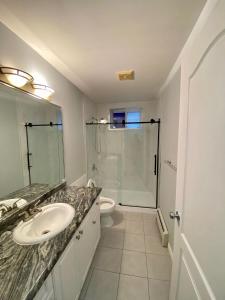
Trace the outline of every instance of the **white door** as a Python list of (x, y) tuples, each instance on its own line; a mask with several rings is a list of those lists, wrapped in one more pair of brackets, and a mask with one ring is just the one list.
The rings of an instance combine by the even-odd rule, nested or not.
[[(225, 0), (208, 1), (208, 16), (202, 19), (202, 28), (183, 57), (181, 67), (181, 92), (178, 158), (177, 188), (176, 197), (176, 208), (181, 218), (180, 223), (175, 219), (175, 242), (174, 259), (171, 283), (170, 300), (176, 299), (181, 300), (210, 299), (225, 300), (225, 294)], [(207, 16), (207, 8), (203, 14)]]

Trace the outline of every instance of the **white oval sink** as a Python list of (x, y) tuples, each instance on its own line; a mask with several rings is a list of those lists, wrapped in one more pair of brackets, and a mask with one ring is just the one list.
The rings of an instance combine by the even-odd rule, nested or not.
[(37, 244), (50, 239), (55, 236), (66, 228), (71, 222), (75, 214), (75, 210), (71, 205), (64, 203), (54, 203), (41, 207), (42, 211), (34, 216), (30, 221), (24, 222), (19, 223), (13, 232), (13, 240), (17, 243), (21, 245), (28, 245)]

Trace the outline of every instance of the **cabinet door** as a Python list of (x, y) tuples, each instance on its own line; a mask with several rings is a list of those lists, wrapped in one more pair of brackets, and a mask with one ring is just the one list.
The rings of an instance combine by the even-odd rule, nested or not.
[(81, 286), (82, 286), (85, 280), (92, 259), (92, 255), (93, 249), (92, 251), (93, 245), (91, 244), (90, 217), (89, 212), (85, 219), (76, 233), (76, 237), (80, 236), (79, 245), (79, 265), (81, 282)]
[(79, 270), (79, 257), (80, 253), (78, 248), (79, 242), (74, 239), (72, 239), (68, 246), (55, 266), (52, 273), (53, 275), (53, 280), (55, 296), (55, 300), (74, 300), (78, 299), (80, 291), (81, 284)]
[(101, 230), (100, 227), (100, 214), (99, 199), (97, 199), (94, 204), (93, 207), (92, 214), (90, 215), (91, 231), (91, 239), (92, 239), (91, 243), (93, 246), (93, 256), (95, 251), (95, 250), (98, 244), (100, 237)]
[(100, 237), (100, 217), (99, 206), (97, 202), (97, 200), (93, 205), (77, 232), (76, 236), (79, 235), (80, 237), (79, 250), (80, 248), (79, 254), (80, 252), (79, 262), (80, 266), (81, 286), (84, 282), (91, 263)]
[(51, 273), (47, 278), (38, 292), (34, 298), (34, 300), (53, 300), (55, 299), (54, 295), (52, 279)]

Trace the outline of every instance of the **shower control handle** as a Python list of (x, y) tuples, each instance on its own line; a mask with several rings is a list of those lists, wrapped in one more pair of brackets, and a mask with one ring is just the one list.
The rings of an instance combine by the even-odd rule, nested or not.
[(154, 175), (157, 175), (157, 155), (154, 155)]

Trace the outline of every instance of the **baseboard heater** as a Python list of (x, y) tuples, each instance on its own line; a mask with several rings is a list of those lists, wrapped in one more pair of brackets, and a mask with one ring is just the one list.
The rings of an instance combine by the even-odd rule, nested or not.
[(164, 220), (162, 214), (161, 210), (158, 207), (157, 212), (157, 222), (158, 226), (161, 236), (162, 245), (163, 247), (167, 247), (168, 245), (168, 240), (169, 236), (167, 228)]

